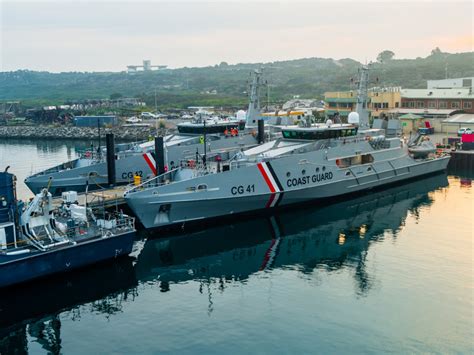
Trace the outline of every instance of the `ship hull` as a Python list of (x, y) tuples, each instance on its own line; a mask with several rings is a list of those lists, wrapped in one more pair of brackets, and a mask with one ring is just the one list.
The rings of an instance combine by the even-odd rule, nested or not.
[[(92, 163), (84, 158), (75, 163), (78, 167), (63, 169), (64, 164), (37, 174), (32, 175), (25, 179), (25, 183), (34, 194), (40, 193), (43, 188), (49, 186), (49, 192), (54, 196), (60, 196), (63, 191), (74, 191), (81, 192), (98, 190), (108, 186), (107, 162)], [(133, 183), (135, 174), (139, 176), (144, 180), (151, 178), (156, 174), (156, 163), (153, 155), (142, 153), (128, 153), (130, 154), (115, 161), (116, 175), (116, 185), (124, 185)], [(195, 157), (197, 151), (201, 156), (204, 152), (204, 145), (199, 143), (199, 137), (189, 137), (190, 141), (167, 147), (166, 160), (171, 167), (179, 165), (180, 161), (186, 157)], [(217, 139), (213, 136), (209, 137), (207, 153), (212, 154), (231, 149), (237, 150), (257, 144), (255, 139), (250, 133), (242, 136)]]
[[(72, 169), (34, 175), (27, 178), (24, 182), (32, 192), (36, 194), (40, 192), (44, 187), (49, 186), (48, 191), (54, 196), (60, 196), (63, 191), (70, 191), (85, 192), (87, 188), (89, 191), (101, 189), (108, 186), (107, 163), (103, 162), (95, 164)], [(134, 175), (138, 175), (145, 179), (154, 175), (153, 171), (140, 153), (120, 160), (116, 160), (116, 185), (120, 185), (129, 184), (133, 182)]]
[[(307, 178), (296, 178), (297, 173), (301, 173), (301, 167), (297, 167), (291, 171), (285, 172), (284, 161), (278, 166), (278, 161), (272, 162), (276, 177), (280, 177), (279, 182), (281, 189), (275, 186), (277, 191), (271, 192), (255, 171), (257, 169), (238, 169), (233, 177), (229, 174), (228, 183), (213, 190), (210, 182), (208, 190), (191, 194), (160, 194), (140, 192), (125, 195), (127, 202), (145, 228), (152, 229), (190, 224), (201, 223), (207, 220), (238, 215), (248, 213), (254, 213), (301, 204), (319, 201), (326, 203), (331, 199), (372, 189), (388, 186), (446, 170), (450, 158), (446, 157), (414, 163), (410, 158), (401, 158), (392, 162), (389, 168), (384, 168), (386, 163), (372, 164), (369, 173), (366, 166), (362, 167), (364, 171), (353, 171), (349, 177), (345, 176), (344, 172), (336, 167), (330, 167), (323, 173), (310, 175), (306, 174)], [(243, 193), (236, 196), (225, 192), (225, 190), (235, 192), (232, 188), (242, 186)], [(249, 184), (237, 183), (249, 180)], [(247, 195), (246, 190), (250, 187), (251, 191)]]
[(39, 251), (16, 256), (0, 255), (0, 287), (5, 287), (52, 275), (66, 272), (93, 264), (110, 259), (131, 254), (135, 232), (132, 231), (110, 237), (104, 238), (96, 238), (73, 245), (43, 252)]

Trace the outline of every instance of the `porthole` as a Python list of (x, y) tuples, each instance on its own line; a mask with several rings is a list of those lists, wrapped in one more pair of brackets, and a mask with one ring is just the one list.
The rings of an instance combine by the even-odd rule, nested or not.
[(372, 171), (372, 169), (373, 168), (369, 167), (368, 166), (367, 171)]
[(318, 166), (316, 169), (316, 173), (318, 173), (320, 169), (319, 168)]
[(352, 175), (351, 174), (350, 171), (346, 171), (345, 175), (348, 176)]
[(201, 184), (197, 186), (197, 190), (205, 190), (209, 187), (205, 184)]
[(322, 168), (322, 171), (325, 171), (326, 169), (326, 167), (324, 165)]
[(305, 175), (306, 174), (306, 170), (304, 168), (302, 171), (302, 175)]
[(290, 171), (289, 173), (288, 171), (286, 174), (287, 177), (290, 177), (291, 175)]

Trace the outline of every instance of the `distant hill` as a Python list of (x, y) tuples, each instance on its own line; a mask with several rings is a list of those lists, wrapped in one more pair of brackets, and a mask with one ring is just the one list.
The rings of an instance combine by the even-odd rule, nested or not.
[[(265, 63), (228, 65), (224, 63), (210, 67), (196, 68), (184, 68), (151, 72), (143, 72), (132, 75), (124, 72), (106, 72), (84, 73), (78, 72), (54, 73), (23, 70), (12, 72), (0, 72), (0, 100), (20, 100), (28, 102), (61, 103), (69, 100), (103, 98), (108, 98), (113, 94), (143, 98), (150, 106), (154, 106), (154, 91), (157, 90), (157, 99), (159, 107), (185, 107), (191, 105), (236, 105), (245, 103), (249, 74), (252, 69), (263, 67), (265, 76), (270, 85), (270, 101), (282, 101), (297, 95), (303, 98), (322, 98), (325, 91), (345, 90), (350, 88), (350, 77), (355, 78), (360, 63), (351, 59), (336, 60), (323, 58), (306, 58), (303, 59)], [(407, 88), (426, 88), (426, 80), (445, 78), (446, 63), (448, 63), (448, 77), (474, 76), (474, 52), (453, 54), (443, 53), (439, 51), (425, 58), (409, 59), (392, 59), (382, 63), (374, 63), (371, 78), (379, 77), (379, 86), (401, 86)]]

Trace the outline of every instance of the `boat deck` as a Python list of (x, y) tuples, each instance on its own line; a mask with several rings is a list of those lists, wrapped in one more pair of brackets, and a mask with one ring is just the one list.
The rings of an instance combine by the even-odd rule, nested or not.
[[(92, 208), (97, 207), (101, 207), (108, 208), (117, 207), (125, 204), (124, 196), (127, 186), (117, 186), (117, 187), (101, 190), (90, 192), (86, 195), (85, 193), (78, 193), (78, 201), (79, 205), (85, 205), (87, 201), (88, 206)], [(60, 206), (62, 204), (62, 200), (60, 196), (53, 198), (53, 206), (56, 207)]]

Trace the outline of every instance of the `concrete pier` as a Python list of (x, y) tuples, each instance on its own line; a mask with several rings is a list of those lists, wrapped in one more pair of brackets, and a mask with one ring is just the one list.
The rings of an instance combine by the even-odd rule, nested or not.
[(464, 151), (462, 150), (450, 151), (451, 158), (449, 162), (448, 168), (453, 169), (468, 170), (474, 172), (474, 150)]

